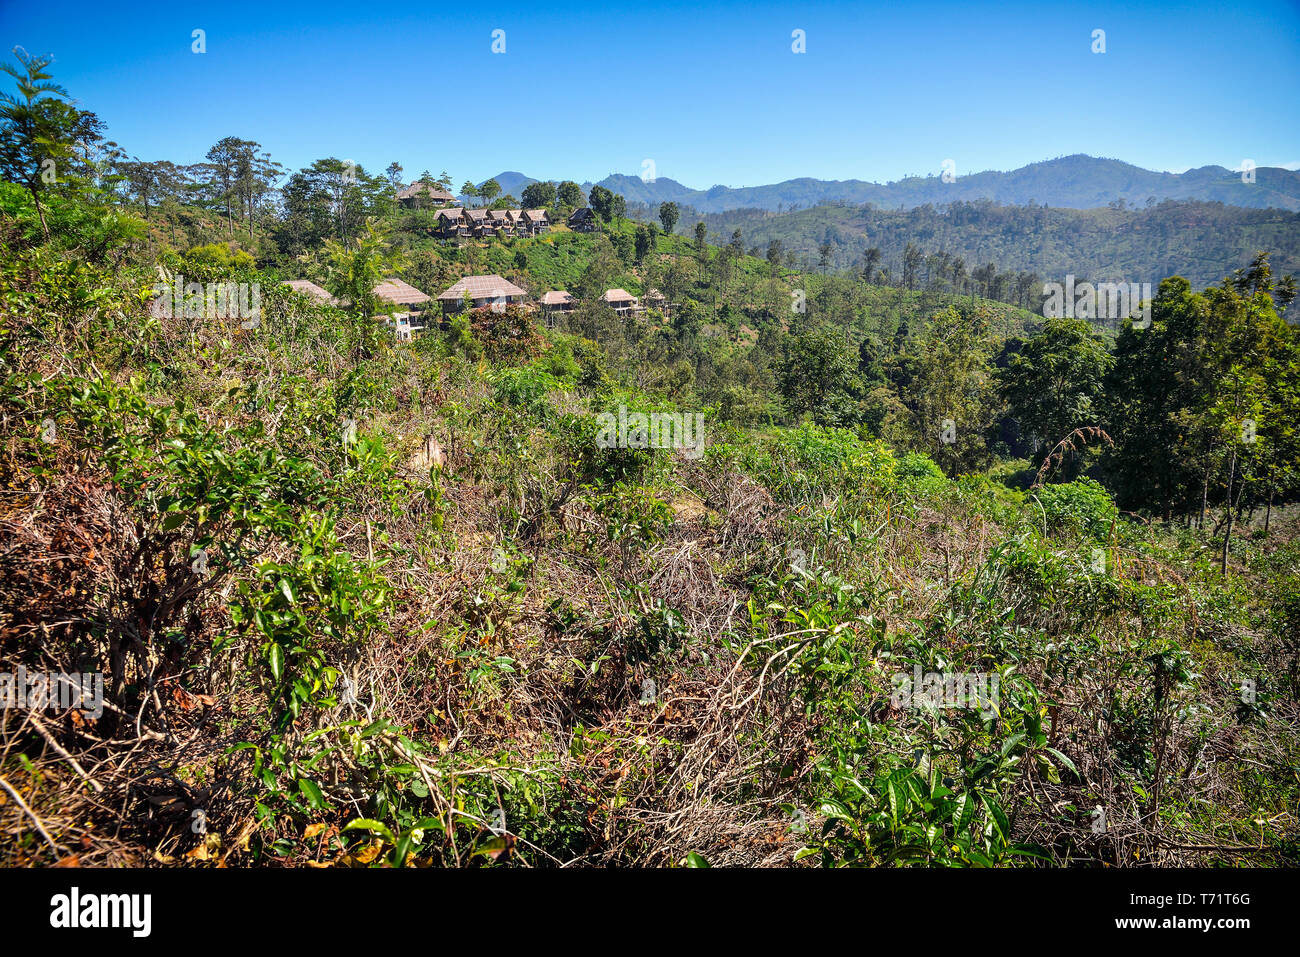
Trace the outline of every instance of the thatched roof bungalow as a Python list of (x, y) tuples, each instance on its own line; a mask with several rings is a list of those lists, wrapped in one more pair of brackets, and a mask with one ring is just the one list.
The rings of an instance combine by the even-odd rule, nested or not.
[(379, 299), (393, 304), (410, 308), (421, 308), (431, 301), (431, 297), (400, 279), (394, 278), (384, 279), (373, 288), (373, 294)]
[(455, 197), (440, 186), (417, 181), (405, 187), (398, 189), (395, 196), (401, 205), (408, 208), (427, 208), (455, 203)]
[(600, 300), (613, 308), (620, 314), (631, 311), (636, 311), (641, 308), (637, 298), (622, 288), (607, 289), (601, 296)]
[(321, 302), (332, 305), (337, 305), (337, 300), (324, 289), (311, 281), (303, 279), (285, 281), (283, 284), (291, 288), (296, 292), (307, 295)]
[(465, 277), (458, 281), (437, 297), (445, 312), (459, 312), (463, 307), (467, 294), (474, 309), (484, 306), (503, 307), (509, 304), (522, 304), (527, 296), (527, 291), (498, 275), (492, 274)]

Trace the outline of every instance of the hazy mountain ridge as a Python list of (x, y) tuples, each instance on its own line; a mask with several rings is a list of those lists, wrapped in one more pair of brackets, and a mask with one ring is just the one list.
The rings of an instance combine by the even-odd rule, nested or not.
[[(1300, 172), (1274, 167), (1259, 167), (1252, 183), (1243, 182), (1241, 172), (1214, 165), (1195, 168), (1179, 174), (1147, 170), (1119, 160), (1077, 154), (1031, 164), (1009, 172), (986, 171), (965, 175), (958, 167), (954, 182), (945, 183), (939, 174), (908, 178), (882, 185), (859, 180), (822, 180), (805, 177), (768, 185), (735, 188), (721, 185), (696, 190), (666, 176), (646, 181), (637, 176), (613, 173), (598, 184), (624, 195), (629, 202), (654, 205), (670, 200), (708, 214), (745, 208), (774, 210), (834, 203), (865, 204), (891, 209), (985, 199), (1011, 205), (1033, 204), (1076, 209), (1101, 208), (1121, 199), (1129, 206), (1168, 199), (1214, 201), (1247, 208), (1277, 208), (1300, 212)], [(504, 172), (495, 177), (503, 192), (517, 196), (533, 179), (519, 172)]]
[(828, 247), (831, 268), (859, 267), (868, 247), (881, 249), (880, 265), (901, 276), (903, 250), (912, 242), (926, 255), (942, 250), (963, 258), (969, 267), (993, 261), (1000, 269), (1025, 270), (1062, 280), (1067, 273), (1095, 280), (1158, 281), (1167, 275), (1182, 275), (1199, 287), (1215, 283), (1259, 250), (1271, 250), (1276, 274), (1300, 272), (1300, 214), (1278, 209), (1247, 209), (1215, 202), (1163, 201), (1150, 208), (1096, 208), (1088, 210), (1016, 206), (984, 200), (945, 207), (925, 206), (903, 210), (829, 204), (782, 213), (753, 209), (695, 215), (691, 209), (682, 209), (682, 223), (703, 219), (713, 241), (723, 241), (739, 228), (747, 246), (763, 249), (774, 239), (804, 263), (817, 264), (823, 243)]

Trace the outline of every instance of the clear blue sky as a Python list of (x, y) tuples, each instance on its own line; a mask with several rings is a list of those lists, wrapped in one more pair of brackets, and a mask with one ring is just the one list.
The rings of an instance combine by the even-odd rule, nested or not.
[[(759, 185), (799, 176), (882, 181), (939, 171), (942, 160), (953, 158), (958, 175), (1084, 152), (1169, 171), (1210, 164), (1235, 168), (1247, 157), (1262, 165), (1300, 165), (1300, 4), (1294, 2), (956, 3), (722, 3), (703, 8), (674, 0), (592, 3), (440, 4), (222, 2), (134, 4), (0, 0), (0, 41), (55, 56), (55, 78), (108, 124), (110, 137), (141, 158), (194, 162), (226, 134), (257, 140), (291, 170), (332, 154), (378, 172), (397, 159), (411, 179), (424, 168), (478, 181), (507, 169), (542, 178), (597, 180), (612, 172), (641, 174), (643, 159), (653, 159), (657, 173), (694, 187)], [(193, 29), (206, 30), (206, 54), (191, 53)], [(1093, 29), (1105, 29), (1106, 53), (1091, 53)], [(806, 31), (806, 54), (791, 52), (794, 29)], [(491, 53), (494, 29), (505, 30), (506, 53)]]

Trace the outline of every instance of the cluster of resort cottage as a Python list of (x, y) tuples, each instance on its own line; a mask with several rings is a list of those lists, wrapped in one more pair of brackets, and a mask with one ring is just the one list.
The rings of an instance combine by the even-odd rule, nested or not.
[[(391, 318), (399, 338), (407, 338), (424, 327), (412, 324), (412, 313), (423, 313), (436, 301), (444, 315), (484, 307), (500, 310), (510, 305), (531, 308), (526, 291), (498, 274), (465, 276), (434, 298), (399, 278), (387, 278), (373, 288), (375, 297), (405, 311), (392, 311)], [(436, 211), (439, 233), (448, 238), (462, 237), (471, 238), (502, 233), (509, 235), (534, 236), (546, 231), (552, 225), (545, 209), (476, 209), (446, 206)], [(647, 292), (645, 306), (638, 297), (621, 288), (605, 290), (598, 300), (622, 315), (642, 312), (648, 305), (668, 313), (668, 306), (663, 295), (653, 288)], [(399, 201), (408, 206), (424, 203), (438, 204), (453, 200), (449, 193), (417, 183), (398, 192)], [(555, 314), (572, 310), (578, 301), (567, 290), (552, 290), (544, 293), (538, 302), (549, 323), (553, 323)], [(339, 304), (326, 290), (309, 280), (299, 279), (284, 283), (296, 291), (332, 305)], [(565, 222), (572, 230), (586, 232), (597, 228), (591, 209), (583, 207), (573, 212)]]
[[(424, 327), (412, 325), (412, 312), (423, 313), (436, 301), (444, 314), (457, 313), (466, 308), (489, 308), (498, 311), (512, 305), (531, 309), (527, 291), (496, 274), (467, 276), (459, 280), (435, 298), (398, 278), (387, 278), (373, 288), (374, 297), (406, 311), (392, 311), (391, 318), (400, 337), (404, 338)], [(598, 300), (622, 315), (642, 312), (646, 308), (637, 297), (621, 288), (607, 289)], [(572, 311), (576, 303), (575, 297), (566, 290), (551, 290), (542, 295), (539, 304), (549, 324), (553, 324), (555, 313)], [(320, 286), (308, 280), (289, 280), (285, 284), (298, 292), (332, 305), (339, 305), (338, 301)], [(662, 294), (652, 288), (647, 295), (647, 303), (667, 313), (667, 305)]]
[[(418, 182), (397, 191), (399, 204), (408, 208), (428, 208), (437, 207), (435, 217), (437, 233), (445, 238), (460, 238), (481, 237), (497, 234), (528, 236), (540, 235), (552, 225), (546, 209), (499, 209), (456, 207), (454, 197), (443, 189)], [(580, 232), (591, 232), (597, 229), (596, 217), (589, 207), (573, 210), (565, 223), (570, 229)]]

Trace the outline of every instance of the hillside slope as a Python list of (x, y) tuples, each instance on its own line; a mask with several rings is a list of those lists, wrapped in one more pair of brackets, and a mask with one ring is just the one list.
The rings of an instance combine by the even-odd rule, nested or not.
[[(970, 172), (956, 168), (953, 182), (943, 182), (938, 163), (934, 173), (881, 184), (852, 179), (839, 181), (798, 178), (773, 184), (739, 188), (717, 185), (707, 189), (692, 188), (664, 175), (648, 182), (635, 175), (613, 174), (598, 183), (627, 197), (628, 201), (654, 205), (671, 200), (708, 214), (747, 208), (770, 210), (808, 207), (829, 203), (867, 204), (887, 210), (983, 199), (1009, 205), (1033, 204), (1076, 209), (1102, 208), (1120, 200), (1131, 206), (1143, 206), (1150, 200), (1195, 200), (1258, 209), (1300, 210), (1300, 172), (1271, 166), (1255, 169), (1253, 182), (1243, 182), (1242, 171), (1207, 165), (1180, 174), (1147, 170), (1119, 160), (1078, 154), (1030, 164), (1015, 170)], [(504, 188), (507, 180), (520, 189), (531, 180), (517, 173), (501, 173), (497, 178)]]
[(845, 206), (820, 206), (780, 214), (756, 210), (738, 210), (704, 216), (710, 232), (724, 237), (739, 228), (747, 244), (762, 247), (776, 238), (806, 261), (816, 261), (821, 243), (830, 243), (834, 267), (855, 267), (868, 247), (877, 247), (897, 277), (905, 246), (914, 242), (925, 254), (941, 250), (964, 258), (970, 266), (993, 261), (1000, 269), (1025, 270), (1062, 282), (1067, 273), (1097, 281), (1157, 282), (1160, 277), (1178, 272), (1201, 287), (1221, 281), (1233, 267), (1261, 249), (1274, 250), (1274, 264), (1280, 273), (1300, 272), (1300, 214), (1278, 210), (1250, 210), (1204, 202), (1164, 202), (1148, 208), (1080, 210), (1002, 206), (982, 202), (958, 204), (946, 209), (923, 207), (900, 212)]
[[(1030, 487), (1014, 463), (946, 475), (927, 455), (874, 438), (865, 420), (845, 429), (807, 421), (851, 411), (871, 366), (896, 388), (887, 416), (959, 417), (961, 435), (951, 448), (925, 418), (914, 444), (949, 458), (979, 441), (995, 339), (983, 303), (949, 304), (920, 333), (880, 321), (879, 302), (837, 280), (808, 288), (807, 311), (789, 310), (783, 276), (745, 259), (720, 273), (716, 322), (766, 317), (759, 341), (735, 355), (718, 354), (685, 298), (671, 322), (584, 307), (549, 331), (515, 308), (457, 317), (411, 342), (397, 342), (374, 317), (312, 301), (245, 263), (144, 248), (126, 215), (51, 195), (52, 241), (17, 198), (0, 219), (0, 608), (0, 654), (7, 672), (95, 671), (105, 676), (102, 713), (6, 707), (0, 715), (0, 772), (25, 801), (0, 803), (0, 854), (7, 865), (296, 866), (998, 866), (1297, 865), (1295, 764), (1300, 751), (1294, 630), (1300, 618), (1300, 547), (1294, 515), (1224, 546), (1225, 576), (1210, 557), (1215, 530), (1120, 514), (1107, 490), (1087, 478)], [(259, 283), (260, 321), (150, 309), (159, 265), (195, 281)], [(1171, 282), (1152, 334), (1199, 310)], [(637, 440), (618, 424), (641, 414), (657, 438)], [(858, 317), (879, 349), (848, 350)], [(704, 270), (670, 247), (663, 269)], [(767, 393), (761, 416), (745, 415), (744, 392)], [(583, 275), (611, 251), (598, 235)], [(1141, 449), (1160, 422), (1139, 414)], [(334, 252), (356, 265), (368, 252)]]

